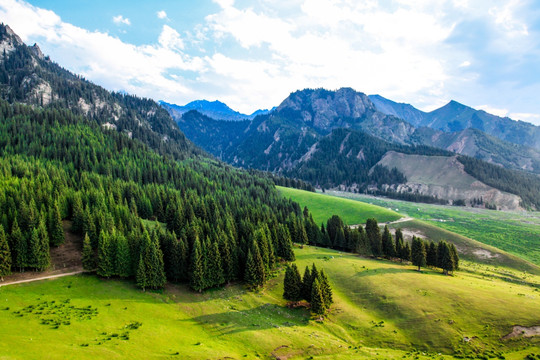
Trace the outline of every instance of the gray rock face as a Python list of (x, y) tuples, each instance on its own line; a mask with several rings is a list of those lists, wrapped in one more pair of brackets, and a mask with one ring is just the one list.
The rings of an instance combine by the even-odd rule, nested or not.
[(43, 60), (45, 57), (40, 48), (37, 44), (36, 42), (32, 47), (29, 48), (36, 57)]
[(364, 93), (357, 92), (350, 88), (342, 88), (336, 91), (330, 91), (322, 89), (318, 89), (314, 90), (308, 89), (292, 93), (288, 98), (284, 100), (276, 110), (277, 112), (292, 111), (300, 112), (302, 120), (318, 130), (329, 131), (337, 127), (351, 127), (355, 121), (352, 120), (361, 118), (376, 111), (375, 106)]

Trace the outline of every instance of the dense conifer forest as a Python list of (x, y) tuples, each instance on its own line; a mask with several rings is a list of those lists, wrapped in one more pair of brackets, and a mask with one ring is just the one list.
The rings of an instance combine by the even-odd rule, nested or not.
[[(236, 280), (246, 280), (251, 286), (259, 286), (270, 273), (279, 259), (293, 260), (291, 237), (287, 223), (296, 223), (302, 215), (298, 205), (282, 198), (271, 180), (258, 177), (204, 157), (189, 158), (181, 162), (158, 154), (139, 141), (130, 139), (126, 135), (102, 128), (93, 120), (76, 115), (67, 110), (37, 109), (19, 104), (11, 105), (5, 101), (0, 103), (0, 153), (1, 157), (0, 194), (1, 224), (6, 234), (12, 270), (36, 269), (41, 270), (49, 266), (48, 249), (62, 242), (61, 219), (72, 219), (74, 231), (86, 237), (83, 257), (87, 268), (96, 268), (99, 275), (106, 277), (117, 276), (135, 279), (141, 288), (160, 288), (166, 280), (188, 282), (198, 291)], [(157, 226), (148, 225), (145, 219), (159, 221)]]

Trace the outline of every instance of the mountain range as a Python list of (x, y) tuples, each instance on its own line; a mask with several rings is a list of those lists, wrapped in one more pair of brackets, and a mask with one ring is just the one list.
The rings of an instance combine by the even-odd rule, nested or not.
[[(350, 88), (343, 88), (336, 91), (321, 89), (309, 89), (293, 92), (271, 113), (259, 116), (250, 121), (228, 122), (219, 121), (195, 111), (186, 112), (181, 116), (171, 113), (186, 136), (212, 154), (236, 166), (261, 169), (303, 179), (324, 188), (340, 187), (355, 191), (375, 190), (379, 192), (415, 193), (435, 200), (458, 201), (464, 192), (467, 181), (459, 181), (446, 187), (434, 189), (442, 184), (418, 183), (409, 183), (406, 178), (407, 169), (396, 166), (389, 167), (387, 162), (379, 163), (388, 151), (421, 156), (442, 156), (462, 159), (461, 155), (472, 156), (486, 161), (479, 162), (478, 170), (471, 166), (464, 167), (465, 160), (449, 163), (456, 167), (452, 172), (465, 174), (465, 167), (471, 176), (479, 176), (480, 168), (487, 166), (494, 171), (502, 166), (511, 169), (525, 169), (531, 172), (539, 172), (540, 155), (535, 149), (499, 139), (475, 128), (449, 132), (424, 126), (417, 127), (402, 118), (403, 114), (396, 111), (390, 115), (380, 111), (371, 98)], [(478, 192), (464, 198), (503, 199), (500, 195), (489, 195), (493, 189), (486, 189), (486, 193)], [(521, 200), (507, 198), (498, 202), (499, 207), (517, 208)], [(538, 182), (538, 176), (516, 173), (526, 177), (525, 182)], [(410, 117), (421, 114), (411, 107), (401, 106), (401, 110), (411, 112)], [(495, 179), (483, 180), (501, 188)], [(530, 198), (533, 191), (529, 189), (523, 197)], [(419, 160), (414, 157), (408, 157), (409, 162)], [(514, 195), (520, 191), (513, 190)], [(529, 199), (528, 203), (537, 201)]]
[(513, 120), (507, 117), (501, 117), (490, 114), (482, 110), (477, 110), (452, 100), (447, 104), (442, 107), (430, 112), (424, 112), (408, 104), (394, 102), (379, 95), (370, 95), (369, 97), (375, 105), (378, 110), (386, 114), (396, 116), (405, 120), (416, 127), (427, 127), (445, 132), (456, 132), (470, 128), (475, 128), (495, 137), (508, 142), (526, 146), (540, 150), (540, 127), (526, 122)]
[(275, 109), (267, 110), (257, 110), (250, 115), (240, 113), (232, 109), (224, 103), (217, 100), (213, 101), (201, 100), (197, 100), (182, 106), (172, 104), (162, 101), (158, 102), (176, 117), (178, 117), (191, 110), (196, 110), (202, 114), (217, 120), (234, 121), (251, 120), (258, 115), (267, 114)]

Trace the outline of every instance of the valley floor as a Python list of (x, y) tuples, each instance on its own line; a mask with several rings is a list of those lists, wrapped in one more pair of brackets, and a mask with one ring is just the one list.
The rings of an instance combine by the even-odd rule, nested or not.
[(327, 273), (334, 289), (335, 302), (327, 319), (322, 323), (311, 320), (307, 310), (302, 308), (290, 309), (282, 298), (283, 271), (279, 273), (259, 292), (246, 292), (243, 287), (235, 285), (198, 294), (178, 285), (169, 285), (161, 292), (141, 292), (130, 282), (100, 279), (92, 275), (80, 275), (0, 288), (0, 359), (126, 358), (237, 359), (245, 358), (280, 359), (360, 359), (364, 358), (397, 359), (448, 358), (465, 355), (522, 359), (529, 353), (540, 353), (540, 337), (502, 339), (512, 332), (514, 325), (529, 327), (540, 325), (540, 277), (529, 275), (526, 282), (516, 283), (508, 280), (518, 274), (492, 267), (465, 262), (463, 270), (448, 278), (433, 270), (416, 271), (412, 266), (389, 261), (369, 259), (331, 250), (306, 246), (295, 250), (299, 269), (314, 263)]

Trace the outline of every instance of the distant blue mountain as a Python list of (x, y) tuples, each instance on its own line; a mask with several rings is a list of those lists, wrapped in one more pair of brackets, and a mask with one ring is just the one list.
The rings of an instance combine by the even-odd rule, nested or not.
[(273, 110), (256, 110), (252, 115), (243, 114), (232, 109), (224, 103), (217, 101), (197, 100), (181, 106), (160, 101), (160, 104), (166, 108), (170, 112), (178, 117), (191, 110), (195, 110), (213, 119), (219, 120), (234, 121), (251, 120), (258, 115), (266, 114)]
[(452, 100), (447, 104), (440, 108), (430, 112), (424, 112), (408, 104), (394, 102), (379, 95), (370, 95), (369, 98), (374, 104), (378, 111), (388, 115), (393, 115), (402, 119), (417, 127), (426, 127), (445, 132), (456, 132), (471, 128), (480, 130), (490, 135), (505, 141), (534, 148), (540, 151), (540, 127), (526, 122), (513, 120), (507, 117), (501, 117), (490, 114), (482, 110), (475, 109)]

